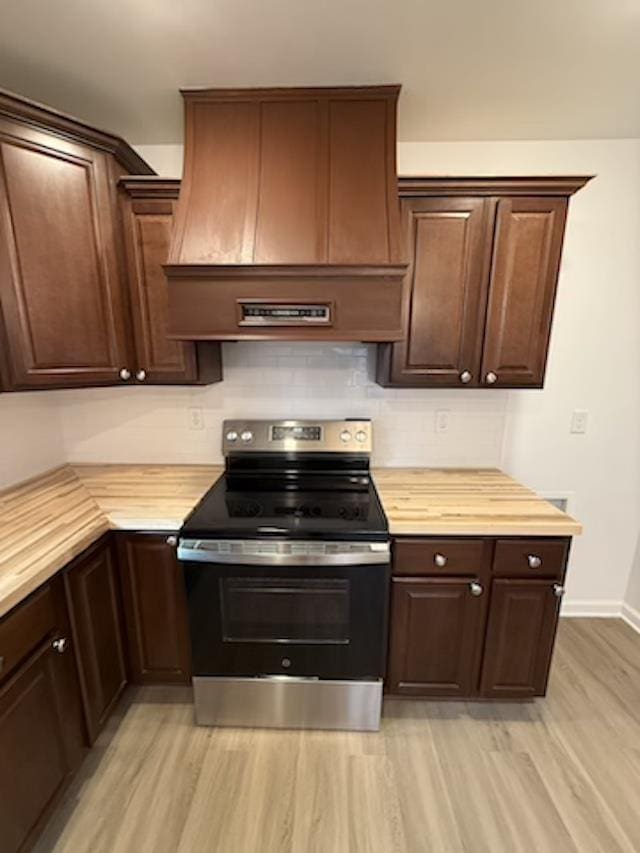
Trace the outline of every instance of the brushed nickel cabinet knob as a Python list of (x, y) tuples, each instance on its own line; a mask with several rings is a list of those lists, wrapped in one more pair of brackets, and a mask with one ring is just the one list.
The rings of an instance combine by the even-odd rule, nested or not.
[(485, 379), (485, 383), (490, 385), (495, 384), (498, 378), (497, 374), (495, 372), (491, 371), (486, 374)]
[(565, 591), (564, 587), (560, 584), (555, 583), (552, 588), (554, 596), (558, 598), (562, 598), (562, 595), (563, 597)]
[(440, 553), (436, 553), (434, 557), (434, 562), (436, 566), (441, 567), (446, 566), (448, 559), (446, 556)]
[(476, 597), (481, 596), (483, 592), (483, 586), (477, 581), (472, 581), (469, 585), (470, 590), (472, 595)]
[(166, 537), (166, 544), (174, 548), (177, 544), (177, 537), (173, 535)]
[(131, 377), (131, 372), (126, 368), (122, 368), (119, 372), (119, 376), (122, 381), (128, 381)]
[(537, 569), (541, 567), (542, 563), (542, 559), (538, 556), (533, 554), (529, 554), (527, 558), (528, 563), (529, 567), (533, 569)]
[(137, 381), (142, 382), (146, 380), (147, 376), (146, 371), (143, 369), (139, 369), (136, 373), (136, 379)]
[(468, 384), (471, 380), (472, 379), (472, 375), (470, 371), (466, 370), (465, 370), (460, 373), (459, 378), (462, 384)]
[(56, 638), (52, 643), (52, 647), (57, 653), (62, 654), (66, 651), (68, 643), (67, 637)]

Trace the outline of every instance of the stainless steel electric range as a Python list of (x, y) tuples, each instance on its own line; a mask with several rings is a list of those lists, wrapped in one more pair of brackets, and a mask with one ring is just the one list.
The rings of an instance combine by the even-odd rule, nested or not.
[(370, 421), (339, 421), (225, 421), (223, 439), (226, 471), (186, 520), (180, 534), (178, 557), (184, 563), (192, 644), (196, 721), (205, 725), (222, 725), (369, 730), (379, 729), (385, 659), (390, 561), (388, 525), (370, 474), (372, 431)]

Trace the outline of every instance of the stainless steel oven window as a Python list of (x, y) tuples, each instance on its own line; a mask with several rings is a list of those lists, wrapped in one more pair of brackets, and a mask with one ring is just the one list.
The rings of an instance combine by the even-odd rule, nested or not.
[(348, 645), (350, 641), (350, 583), (348, 579), (332, 578), (285, 578), (248, 576), (244, 577), (223, 577), (219, 578), (221, 607), (222, 635), (224, 642), (267, 643), (294, 643), (330, 645)]

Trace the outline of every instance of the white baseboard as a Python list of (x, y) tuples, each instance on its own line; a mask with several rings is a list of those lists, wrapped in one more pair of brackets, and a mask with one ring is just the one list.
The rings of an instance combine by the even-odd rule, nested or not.
[(560, 615), (563, 617), (620, 617), (622, 614), (623, 602), (615, 600), (564, 600), (561, 607)]
[(626, 603), (623, 603), (621, 611), (621, 618), (630, 626), (640, 633), (640, 611), (636, 610)]

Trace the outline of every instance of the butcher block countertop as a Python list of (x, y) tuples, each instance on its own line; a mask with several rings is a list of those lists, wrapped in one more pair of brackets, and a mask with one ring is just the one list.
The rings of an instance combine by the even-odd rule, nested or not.
[(375, 468), (374, 478), (389, 524), (390, 532), (396, 535), (468, 535), (567, 536), (578, 535), (583, 531), (580, 524), (529, 489), (497, 469), (473, 469)]
[[(66, 465), (0, 493), (0, 616), (3, 615), (109, 530), (177, 530), (188, 513), (221, 474), (222, 466), (194, 465)], [(374, 477), (393, 535), (516, 535), (569, 536), (581, 533), (581, 525), (497, 469), (409, 469), (377, 468)]]

